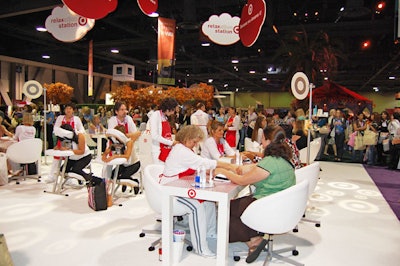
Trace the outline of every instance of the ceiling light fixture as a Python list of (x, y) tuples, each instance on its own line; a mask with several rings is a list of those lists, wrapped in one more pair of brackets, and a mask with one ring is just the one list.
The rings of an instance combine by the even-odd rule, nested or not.
[(210, 78), (209, 80), (208, 78), (208, 83), (212, 83), (213, 81), (214, 80)]
[(111, 52), (112, 53), (116, 54), (119, 53), (119, 50), (117, 49), (112, 49), (110, 50)]
[(210, 45), (210, 43), (206, 42), (207, 43), (202, 43), (201, 46), (205, 47), (209, 47)]
[(389, 76), (390, 81), (391, 80), (395, 80), (395, 77), (393, 76)]
[(239, 60), (237, 59), (233, 59), (232, 58), (231, 63), (235, 64), (239, 63)]
[(257, 72), (254, 70), (250, 70), (249, 73), (251, 74), (255, 74)]
[(42, 55), (42, 58), (45, 59), (50, 59), (50, 56), (48, 55)]
[(160, 15), (156, 12), (154, 12), (150, 14), (147, 16), (154, 18), (160, 17), (158, 16)]
[(41, 26), (37, 26), (36, 29), (37, 31), (42, 32), (47, 32), (47, 29), (45, 27)]

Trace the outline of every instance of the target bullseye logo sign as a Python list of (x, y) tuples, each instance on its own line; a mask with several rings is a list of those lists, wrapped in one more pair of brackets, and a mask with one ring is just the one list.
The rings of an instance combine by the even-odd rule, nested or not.
[(196, 191), (193, 189), (189, 189), (187, 193), (190, 199), (191, 198), (195, 198), (196, 196)]
[(305, 99), (307, 96), (309, 92), (309, 81), (306, 75), (302, 72), (298, 72), (293, 75), (291, 82), (291, 88), (292, 92), (296, 99), (301, 100)]
[(27, 98), (35, 99), (41, 96), (42, 94), (43, 88), (41, 84), (38, 81), (34, 80), (30, 80), (26, 82), (25, 82), (23, 86), (23, 92)]

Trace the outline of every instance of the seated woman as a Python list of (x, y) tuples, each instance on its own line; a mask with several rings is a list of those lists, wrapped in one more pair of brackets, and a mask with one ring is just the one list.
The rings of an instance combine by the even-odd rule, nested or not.
[[(184, 127), (178, 131), (175, 140), (180, 143), (174, 145), (166, 160), (163, 174), (160, 178), (160, 184), (165, 184), (182, 177), (194, 174), (196, 169), (202, 166), (207, 169), (214, 169), (218, 166), (228, 170), (235, 171), (238, 166), (222, 162), (201, 157), (192, 150), (204, 137), (203, 131), (195, 125), (190, 125)], [(206, 201), (202, 202), (195, 199), (183, 198), (178, 197), (177, 200), (178, 204), (182, 204), (189, 214), (189, 226), (191, 234), (191, 240), (194, 250), (200, 255), (207, 257), (213, 257), (216, 255), (209, 250), (206, 238), (208, 236), (215, 237), (216, 231), (216, 220), (215, 203)]]
[(7, 130), (7, 129), (3, 124), (3, 120), (4, 120), (2, 116), (0, 116), (0, 137), (7, 136), (12, 138), (14, 135), (14, 134)]
[(224, 124), (218, 121), (214, 120), (211, 124), (209, 129), (210, 133), (210, 137), (204, 142), (203, 147), (201, 151), (201, 156), (205, 158), (216, 160), (220, 159), (222, 157), (230, 157), (235, 158), (235, 152), (229, 145), (223, 137), (224, 133)]
[[(16, 127), (15, 132), (15, 136), (14, 134), (13, 139), (19, 141), (27, 139), (31, 139), (35, 138), (36, 133), (36, 129), (33, 125), (33, 117), (31, 113), (23, 113), (22, 123)], [(36, 169), (36, 163), (30, 163), (32, 164), (28, 164), (28, 174), (32, 173), (37, 170)], [(14, 175), (19, 175), (22, 171), (23, 170), (16, 171), (18, 172), (13, 173), (11, 169), (11, 165), (9, 161), (7, 159), (8, 173)]]
[[(103, 153), (102, 156), (102, 161), (107, 163), (117, 158), (124, 158), (128, 161), (124, 164), (119, 166), (118, 174), (116, 179), (123, 179), (124, 181), (133, 182), (134, 187), (133, 188), (136, 195), (139, 191), (139, 180), (135, 178), (132, 178), (132, 175), (136, 173), (140, 168), (140, 162), (138, 158), (134, 149), (134, 143), (140, 136), (141, 132), (139, 131), (130, 134), (130, 137), (127, 137), (125, 130), (126, 130), (124, 125), (118, 125), (113, 129), (107, 130), (107, 135), (113, 136), (120, 144), (123, 144), (123, 148), (119, 151), (115, 150), (113, 145), (109, 145)], [(109, 178), (115, 175), (115, 168), (111, 172), (112, 166), (107, 166), (103, 169), (104, 173), (103, 175)], [(122, 192), (126, 192), (126, 187), (124, 184), (122, 187)]]
[(256, 188), (254, 194), (232, 200), (230, 207), (230, 215), (229, 242), (245, 242), (249, 248), (249, 255), (245, 261), (249, 263), (257, 259), (257, 258), (267, 243), (267, 241), (257, 232), (248, 227), (241, 221), (240, 217), (244, 211), (253, 201), (285, 189), (292, 186), (296, 183), (294, 168), (290, 162), (292, 154), (292, 150), (285, 141), (285, 134), (283, 129), (279, 126), (268, 127), (264, 130), (265, 140), (263, 140), (265, 147), (265, 157), (256, 165), (244, 165), (240, 167), (242, 175), (223, 169), (216, 169), (215, 174), (224, 174), (233, 182), (240, 185), (246, 185), (253, 184)]
[(83, 177), (86, 181), (90, 181), (92, 178), (91, 174), (82, 170), (91, 162), (92, 156), (89, 147), (86, 145), (84, 133), (80, 133), (76, 134), (74, 128), (69, 124), (63, 124), (59, 128), (55, 128), (54, 131), (55, 135), (60, 136), (69, 136), (64, 138), (64, 141), (59, 143), (54, 149), (57, 150), (73, 150), (74, 155), (69, 156), (68, 161), (66, 167), (66, 172), (70, 172), (75, 173)]
[[(105, 127), (102, 125), (100, 116), (101, 115), (98, 114), (94, 115), (88, 125), (88, 133), (91, 134), (96, 134), (101, 133), (106, 131)], [(101, 138), (102, 143), (101, 147), (103, 152), (105, 151), (107, 144), (107, 139), (103, 138)], [(92, 138), (94, 142), (96, 142), (97, 144), (98, 139), (96, 138)]]

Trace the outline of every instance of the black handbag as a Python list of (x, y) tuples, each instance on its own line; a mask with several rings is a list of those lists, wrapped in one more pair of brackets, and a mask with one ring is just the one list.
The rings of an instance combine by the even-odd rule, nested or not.
[(89, 207), (96, 211), (105, 210), (107, 209), (107, 201), (106, 188), (106, 184), (105, 179), (100, 178), (96, 177), (92, 177), (91, 181), (89, 182), (87, 186), (88, 192), (88, 203)]

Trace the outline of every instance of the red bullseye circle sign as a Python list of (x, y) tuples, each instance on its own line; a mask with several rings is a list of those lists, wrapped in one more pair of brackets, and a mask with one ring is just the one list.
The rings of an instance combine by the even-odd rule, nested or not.
[(309, 81), (306, 75), (302, 72), (298, 72), (293, 75), (291, 82), (291, 88), (292, 92), (296, 99), (301, 100), (305, 99), (307, 96), (309, 92)]
[(189, 189), (187, 193), (190, 198), (195, 198), (196, 196), (196, 191), (193, 189)]

